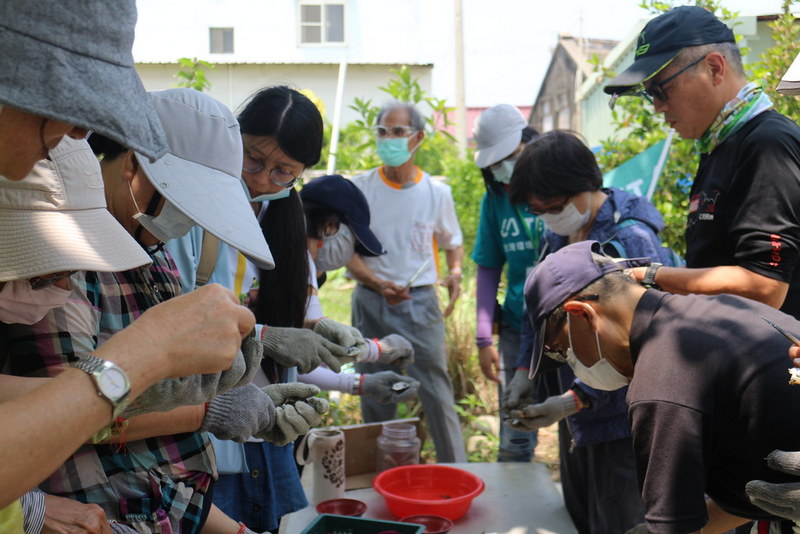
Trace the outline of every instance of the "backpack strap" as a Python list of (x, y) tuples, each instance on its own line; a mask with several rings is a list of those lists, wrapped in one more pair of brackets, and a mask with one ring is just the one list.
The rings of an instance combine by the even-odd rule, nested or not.
[(220, 240), (209, 232), (204, 230), (203, 235), (200, 257), (196, 273), (195, 289), (206, 284), (210, 278), (216, 265), (219, 252), (219, 244)]

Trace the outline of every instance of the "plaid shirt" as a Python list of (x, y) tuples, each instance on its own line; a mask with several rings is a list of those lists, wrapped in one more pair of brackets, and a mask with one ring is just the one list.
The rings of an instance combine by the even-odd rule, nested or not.
[[(117, 445), (84, 445), (40, 486), (45, 492), (102, 506), (108, 518), (129, 524), (141, 532), (192, 534), (199, 531), (205, 495), (216, 473), (213, 449), (208, 436), (200, 432), (158, 437), (126, 443), (123, 450)], [(147, 309), (180, 293), (179, 275), (170, 257), (164, 251), (152, 255), (153, 265), (117, 273), (80, 272), (72, 277), (73, 291), (66, 306), (52, 311), (41, 321), (33, 326), (9, 325), (9, 355), (3, 363), (4, 370), (12, 374), (26, 376), (55, 376), (69, 363), (92, 351), (115, 333), (127, 326)]]

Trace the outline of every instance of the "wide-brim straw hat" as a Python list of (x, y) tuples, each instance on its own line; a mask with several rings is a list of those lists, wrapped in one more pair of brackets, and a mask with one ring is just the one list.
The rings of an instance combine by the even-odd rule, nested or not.
[(61, 271), (84, 270), (111, 272), (125, 271), (151, 262), (150, 257), (107, 210), (102, 178), (99, 163), (85, 140), (77, 140), (65, 137), (57, 147), (50, 151), (49, 159), (38, 162), (30, 175), (21, 181), (0, 180), (0, 281), (23, 279)]

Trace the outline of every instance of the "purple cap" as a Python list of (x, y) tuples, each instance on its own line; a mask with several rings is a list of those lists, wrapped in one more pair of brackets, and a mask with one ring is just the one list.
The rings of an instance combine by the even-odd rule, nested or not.
[(582, 241), (567, 246), (549, 255), (534, 268), (525, 283), (524, 294), (528, 313), (533, 326), (533, 341), (532, 360), (540, 358), (544, 342), (546, 321), (549, 315), (566, 301), (570, 297), (576, 294), (593, 282), (608, 273), (622, 270), (630, 265), (628, 261), (599, 265), (592, 259), (592, 253), (605, 255), (599, 242), (595, 241)]

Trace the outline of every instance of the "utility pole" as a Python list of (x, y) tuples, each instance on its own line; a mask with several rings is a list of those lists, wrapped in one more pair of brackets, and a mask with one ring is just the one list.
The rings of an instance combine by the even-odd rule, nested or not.
[(462, 10), (462, 0), (454, 0), (455, 4), (455, 8), (454, 13), (455, 17), (455, 83), (456, 131), (456, 138), (458, 145), (459, 157), (463, 158), (466, 157), (467, 140), (467, 118), (465, 96), (464, 65), (463, 13)]

